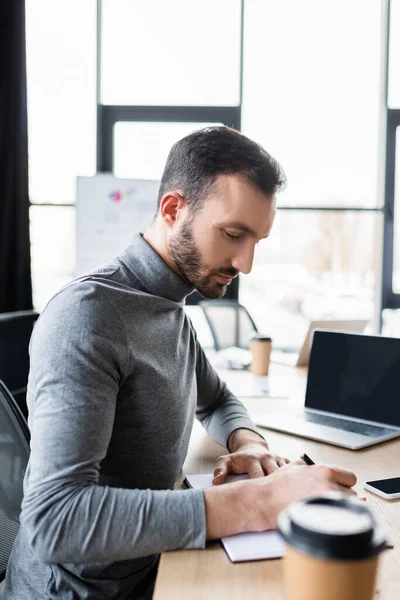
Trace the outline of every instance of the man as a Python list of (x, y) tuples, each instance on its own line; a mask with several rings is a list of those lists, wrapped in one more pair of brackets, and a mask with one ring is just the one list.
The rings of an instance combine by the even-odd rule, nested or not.
[[(203, 548), (207, 539), (275, 527), (278, 513), (292, 501), (309, 494), (332, 489), (348, 490), (356, 482), (353, 473), (322, 466), (306, 467), (301, 461), (288, 465), (289, 460), (271, 452), (238, 399), (226, 388), (207, 361), (184, 310), (185, 298), (196, 288), (206, 298), (222, 297), (233, 277), (251, 270), (256, 243), (269, 236), (275, 215), (275, 195), (285, 181), (278, 163), (258, 145), (234, 130), (224, 127), (210, 127), (185, 137), (172, 147), (161, 182), (156, 218), (144, 235), (136, 234), (128, 248), (112, 262), (67, 286), (50, 301), (37, 323), (32, 341), (28, 400), (31, 435), (31, 456), (26, 475), (20, 529), (8, 567), (4, 597), (8, 600), (62, 600), (132, 599), (150, 597), (159, 553), (173, 548)], [(172, 491), (185, 458), (195, 413), (213, 438), (229, 450), (217, 462), (213, 488), (205, 490)], [(222, 485), (228, 472), (248, 472), (251, 479), (226, 486)]]

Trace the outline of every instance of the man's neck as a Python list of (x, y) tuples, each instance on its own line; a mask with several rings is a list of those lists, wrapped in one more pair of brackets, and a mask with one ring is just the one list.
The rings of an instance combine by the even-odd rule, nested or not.
[(165, 232), (156, 219), (146, 231), (143, 235), (143, 238), (162, 259), (177, 275), (182, 276), (178, 269), (170, 254), (168, 249), (166, 237)]

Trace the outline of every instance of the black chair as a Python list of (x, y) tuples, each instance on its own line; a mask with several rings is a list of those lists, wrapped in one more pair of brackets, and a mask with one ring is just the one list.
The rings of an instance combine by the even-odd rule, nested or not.
[(218, 351), (228, 347), (234, 346), (245, 349), (249, 348), (249, 343), (251, 335), (257, 332), (257, 328), (253, 320), (245, 307), (234, 300), (207, 300), (199, 302), (199, 305), (203, 310), (212, 334), (214, 341), (215, 350)]
[(28, 380), (29, 368), (29, 343), (35, 322), (40, 314), (34, 311), (20, 311), (18, 312), (0, 313), (0, 378), (11, 392), (24, 415), (27, 419), (26, 394), (26, 389)]
[(0, 533), (0, 582), (4, 579), (7, 565), (14, 541), (19, 529), (19, 518), (23, 493), (23, 480), (29, 457), (29, 433), (27, 424), (13, 397), (1, 380), (0, 383)]

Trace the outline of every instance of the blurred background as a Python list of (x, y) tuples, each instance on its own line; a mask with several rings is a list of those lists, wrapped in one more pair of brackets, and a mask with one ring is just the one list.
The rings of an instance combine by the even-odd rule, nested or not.
[[(76, 178), (105, 171), (122, 178), (159, 179), (170, 146), (182, 136), (209, 123), (219, 122), (234, 126), (258, 142), (283, 165), (289, 186), (278, 198), (278, 213), (271, 237), (258, 244), (252, 273), (239, 279), (238, 299), (250, 312), (259, 330), (269, 334), (278, 348), (300, 347), (311, 319), (369, 319), (369, 330), (400, 336), (400, 206), (396, 152), (400, 114), (400, 0), (368, 0), (124, 0), (25, 0), (31, 266), (33, 307), (40, 312), (53, 293), (76, 275)], [(196, 306), (188, 308), (196, 321)]]

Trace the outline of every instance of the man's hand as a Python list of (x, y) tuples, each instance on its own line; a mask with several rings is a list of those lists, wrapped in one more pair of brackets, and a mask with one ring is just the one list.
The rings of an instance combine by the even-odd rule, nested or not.
[(290, 463), (290, 460), (270, 452), (267, 442), (260, 436), (251, 430), (243, 429), (237, 429), (229, 436), (228, 445), (231, 450), (230, 454), (222, 455), (217, 459), (214, 474), (213, 484), (218, 485), (225, 482), (228, 474), (237, 474), (248, 473), (251, 479), (263, 477)]
[(260, 486), (261, 481), (252, 482), (253, 486), (250, 492), (250, 504), (254, 507), (258, 506), (258, 519), (253, 520), (252, 526), (258, 531), (265, 529), (267, 523), (267, 530), (276, 528), (278, 514), (293, 502), (314, 494), (320, 494), (330, 491), (337, 491), (353, 495), (357, 494), (352, 488), (356, 483), (357, 479), (354, 473), (348, 470), (322, 464), (310, 466), (304, 464), (303, 460), (297, 460), (265, 480), (266, 486)]
[(351, 488), (356, 482), (356, 477), (353, 472), (325, 465), (306, 466), (303, 461), (296, 461), (279, 469), (268, 477), (257, 478), (252, 480), (241, 481), (221, 486), (212, 486), (203, 490), (206, 510), (207, 534), (207, 539), (213, 539), (251, 531), (262, 531), (276, 528), (278, 514), (293, 502), (313, 494), (321, 494), (328, 491), (339, 491), (351, 494), (356, 494)]

